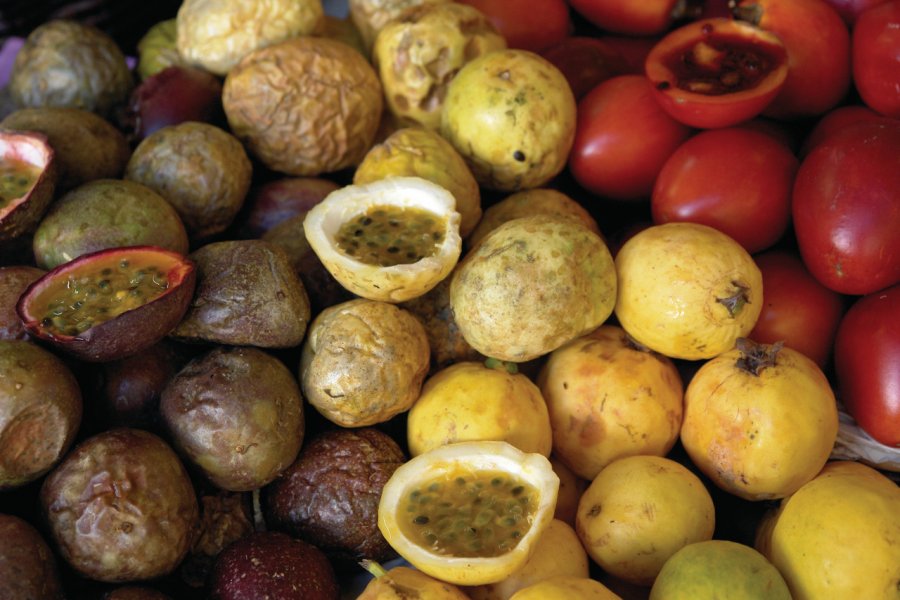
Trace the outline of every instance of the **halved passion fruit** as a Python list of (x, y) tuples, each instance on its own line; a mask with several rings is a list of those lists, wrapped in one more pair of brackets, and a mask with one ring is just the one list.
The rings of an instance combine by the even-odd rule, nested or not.
[(35, 132), (8, 131), (0, 131), (0, 241), (12, 239), (32, 230), (40, 220), (53, 198), (57, 177), (57, 170), (54, 152), (45, 135)]
[(333, 192), (308, 212), (303, 228), (311, 247), (334, 278), (352, 293), (368, 299), (390, 302), (401, 302), (423, 295), (448, 275), (458, 261), (461, 250), (459, 227), (461, 217), (455, 208), (455, 198), (445, 188), (419, 177), (393, 177), (361, 185), (350, 185)]
[(175, 327), (185, 314), (194, 292), (196, 280), (194, 263), (178, 253), (152, 246), (134, 246), (108, 249), (84, 255), (57, 267), (30, 285), (19, 300), (16, 309), (28, 333), (86, 361), (103, 362), (124, 358), (145, 349), (159, 341)]
[(398, 468), (384, 486), (379, 507), (379, 528), (392, 547), (415, 567), (433, 577), (458, 585), (481, 585), (501, 581), (524, 564), (532, 554), (536, 541), (552, 520), (560, 482), (547, 459), (539, 454), (525, 453), (504, 441), (481, 441), (449, 444), (421, 454)]

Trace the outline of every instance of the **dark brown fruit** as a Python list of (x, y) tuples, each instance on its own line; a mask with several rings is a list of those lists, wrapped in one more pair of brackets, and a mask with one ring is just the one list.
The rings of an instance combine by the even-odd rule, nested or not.
[(199, 588), (205, 585), (217, 557), (231, 543), (253, 532), (253, 524), (250, 519), (252, 502), (250, 494), (221, 491), (216, 491), (200, 495), (200, 523), (197, 536), (188, 555), (179, 570), (181, 578), (191, 587)]
[(171, 600), (169, 596), (152, 588), (136, 586), (123, 586), (107, 593), (103, 596), (103, 600)]
[(320, 202), (330, 193), (339, 188), (338, 184), (328, 179), (309, 177), (276, 179), (251, 189), (246, 200), (247, 213), (240, 228), (241, 237), (258, 238), (278, 224), (295, 215), (304, 214), (311, 208)]
[(7, 600), (62, 600), (64, 596), (57, 570), (56, 562), (50, 549), (38, 531), (26, 521), (11, 515), (0, 514), (0, 598)]
[(198, 518), (197, 500), (188, 475), (172, 449), (159, 437), (141, 430), (122, 428), (97, 434), (78, 445), (44, 481), (40, 494), (40, 504), (53, 538), (63, 558), (78, 572), (91, 579), (108, 582), (122, 582), (149, 579), (169, 573), (177, 566), (189, 549)]
[(17, 304), (17, 312), (29, 334), (83, 360), (94, 362), (103, 362), (121, 359), (139, 352), (161, 341), (183, 317), (194, 293), (196, 278), (194, 264), (180, 254), (150, 245), (104, 250), (79, 257), (52, 270), (30, 285)]
[(82, 398), (79, 386), (69, 368), (53, 354), (28, 341), (17, 340), (13, 341), (0, 341), (0, 491), (18, 487), (35, 480), (50, 470), (63, 456), (73, 442), (82, 418)]
[(310, 317), (309, 299), (303, 286), (283, 250), (272, 244), (257, 240), (210, 243), (190, 255), (198, 269), (197, 292), (188, 312), (172, 334), (175, 339), (191, 342), (210, 342), (233, 345), (245, 345), (272, 348), (289, 348), (298, 345), (303, 339)]
[(55, 154), (45, 135), (35, 132), (23, 132), (0, 130), (0, 241), (13, 239), (34, 230), (53, 199), (57, 178), (57, 171)]
[(23, 325), (15, 309), (17, 302), (28, 286), (46, 273), (39, 268), (23, 265), (14, 266), (0, 267), (0, 340), (26, 339), (27, 335)]
[(232, 491), (249, 491), (270, 483), (294, 461), (301, 446), (304, 433), (303, 405), (298, 383), (290, 371), (280, 361), (263, 351), (252, 347), (234, 348), (219, 347), (193, 360), (172, 379), (163, 392), (160, 403), (161, 416), (173, 439), (173, 444), (219, 488)]
[(310, 542), (331, 557), (355, 561), (365, 558), (382, 562), (397, 556), (378, 529), (378, 506), (383, 486), (397, 468), (406, 461), (404, 453), (390, 436), (372, 428), (353, 429), (342, 429), (325, 431), (308, 441), (293, 465), (265, 490), (267, 522), (270, 526)]
[(210, 578), (210, 600), (259, 600), (265, 598), (276, 598), (280, 600), (338, 600), (339, 588), (331, 565), (325, 555), (314, 546), (279, 532), (259, 532), (238, 540), (220, 554)]

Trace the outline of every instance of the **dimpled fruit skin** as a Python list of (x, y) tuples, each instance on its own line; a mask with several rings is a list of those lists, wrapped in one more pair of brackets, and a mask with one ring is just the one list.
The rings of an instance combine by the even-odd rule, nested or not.
[(495, 229), (464, 257), (452, 276), (450, 296), (455, 319), (467, 342), (483, 355), (516, 362), (524, 362), (545, 354), (601, 325), (612, 313), (616, 295), (616, 276), (612, 257), (603, 240), (595, 233), (570, 218), (538, 215), (511, 220)]

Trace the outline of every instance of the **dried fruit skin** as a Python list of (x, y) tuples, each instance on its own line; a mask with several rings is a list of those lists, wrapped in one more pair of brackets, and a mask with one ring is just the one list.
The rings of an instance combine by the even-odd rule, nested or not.
[(371, 49), (374, 44), (378, 34), (383, 27), (410, 7), (429, 4), (444, 3), (449, 0), (348, 0), (349, 8), (349, 16), (359, 32), (361, 36), (367, 51)]
[(325, 38), (302, 37), (292, 39), (251, 53), (229, 72), (224, 85), (223, 104), (230, 127), (234, 133), (260, 161), (272, 170), (290, 175), (311, 176), (337, 171), (357, 164), (372, 144), (379, 124), (383, 106), (382, 88), (375, 71), (365, 58), (346, 44)]

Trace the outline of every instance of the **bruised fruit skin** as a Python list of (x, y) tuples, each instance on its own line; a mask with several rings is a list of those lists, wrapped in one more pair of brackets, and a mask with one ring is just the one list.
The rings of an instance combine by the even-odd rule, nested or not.
[(166, 386), (160, 398), (160, 413), (177, 449), (195, 465), (219, 488), (230, 491), (249, 491), (267, 484), (284, 471), (295, 459), (302, 443), (304, 432), (304, 416), (299, 387), (291, 373), (280, 361), (259, 349), (219, 347), (187, 364)]
[(328, 430), (307, 441), (296, 460), (281, 476), (265, 489), (265, 502), (268, 525), (311, 543), (333, 558), (352, 560), (369, 559), (383, 562), (394, 558), (396, 554), (379, 531), (377, 525), (378, 504), (383, 486), (393, 472), (407, 459), (393, 438), (375, 428)]
[(550, 352), (565, 343), (596, 328), (611, 315), (615, 301), (617, 281), (612, 256), (602, 239), (590, 229), (568, 218), (545, 215), (537, 215), (511, 220), (496, 228), (465, 256), (453, 274), (450, 292), (451, 305), (457, 323), (467, 342), (483, 355), (516, 362), (524, 362)]
[(286, 348), (296, 346), (303, 340), (310, 317), (309, 300), (302, 283), (292, 268), (283, 250), (272, 244), (258, 240), (218, 242), (207, 244), (190, 255), (198, 270), (198, 280), (196, 293), (186, 315), (171, 334), (176, 340), (194, 342), (202, 341), (233, 345), (245, 345), (272, 348)]
[(26, 265), (16, 265), (12, 266), (0, 267), (0, 340), (8, 340), (27, 339), (27, 333), (15, 309), (17, 302), (29, 285), (44, 275), (47, 271)]
[(31, 524), (13, 515), (0, 514), (0, 597), (9, 599), (60, 600), (64, 598), (54, 555), (40, 533)]
[(188, 552), (198, 515), (196, 496), (187, 473), (174, 452), (161, 438), (144, 431), (124, 428), (105, 431), (81, 442), (45, 480), (40, 490), (40, 506), (56, 545), (65, 561), (82, 575), (98, 581), (117, 582), (148, 579), (170, 573)]
[(195, 264), (180, 254), (151, 246), (133, 246), (124, 248), (114, 248), (85, 255), (55, 268), (30, 285), (17, 304), (17, 311), (29, 334), (81, 359), (93, 362), (104, 362), (124, 358), (147, 348), (163, 339), (182, 319), (194, 294), (196, 282)]
[(278, 598), (282, 600), (336, 600), (341, 596), (332, 566), (324, 554), (314, 546), (280, 532), (267, 531), (254, 533), (235, 542), (224, 550), (219, 556), (210, 577), (209, 586), (211, 600), (258, 600), (262, 598)]
[(72, 444), (81, 422), (82, 414), (82, 395), (78, 384), (69, 368), (53, 354), (27, 341), (0, 341), (0, 491), (16, 488), (35, 480), (50, 470), (64, 455)]
[(9, 240), (33, 231), (53, 200), (58, 173), (55, 153), (46, 136), (40, 133), (8, 131), (0, 130), (0, 241)]

